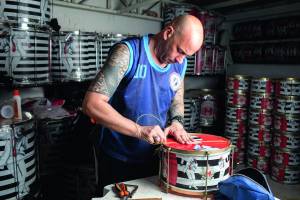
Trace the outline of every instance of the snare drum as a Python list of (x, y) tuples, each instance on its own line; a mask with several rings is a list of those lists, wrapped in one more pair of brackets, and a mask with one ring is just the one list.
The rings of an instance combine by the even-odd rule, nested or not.
[(22, 199), (27, 195), (35, 196), (38, 192), (37, 188), (35, 187), (37, 178), (37, 168), (38, 170), (36, 155), (37, 151), (36, 146), (36, 142), (35, 127), (33, 118), (30, 113), (26, 112), (27, 113), (23, 113), (23, 120), (16, 121), (10, 120), (6, 120), (0, 121), (0, 184), (1, 186), (0, 199)]
[(251, 92), (258, 93), (265, 93), (271, 96), (274, 91), (274, 86), (273, 82), (270, 78), (266, 78), (265, 77), (261, 78), (253, 78), (251, 81)]
[(216, 95), (213, 94), (213, 91), (207, 90), (205, 89), (201, 91), (200, 108), (200, 126), (202, 126), (206, 127), (214, 125), (216, 121), (217, 113), (216, 99)]
[(273, 137), (273, 146), (277, 148), (283, 148), (299, 150), (300, 148), (300, 136), (297, 132), (297, 134), (289, 133), (290, 132), (282, 133), (276, 132)]
[(251, 109), (249, 112), (249, 123), (256, 125), (271, 126), (272, 124), (272, 118), (271, 113), (270, 113), (265, 110), (255, 110)]
[(225, 48), (220, 46), (216, 46), (215, 48), (214, 46), (214, 65), (213, 63), (214, 73), (217, 74), (224, 74), (225, 70), (226, 62), (226, 50)]
[(287, 79), (282, 79), (278, 81), (277, 80), (276, 89), (276, 93), (277, 95), (292, 96), (300, 96), (300, 81), (299, 79), (291, 78), (285, 78)]
[(292, 149), (282, 148), (280, 149), (273, 149), (272, 154), (272, 161), (273, 161), (277, 164), (284, 166), (300, 166), (300, 152), (298, 151), (299, 149), (294, 150)]
[(200, 49), (200, 50), (196, 52), (196, 55), (195, 74), (198, 75), (213, 74), (214, 70), (213, 65), (214, 53), (214, 49), (212, 46), (208, 45), (204, 46)]
[(296, 184), (300, 183), (300, 170), (299, 166), (295, 167), (284, 167), (278, 166), (273, 164), (272, 166), (271, 164), (271, 177), (272, 179), (281, 183), (288, 184)]
[(3, 20), (8, 20), (12, 21), (15, 27), (17, 26), (21, 27), (25, 24), (29, 26), (29, 27), (33, 27), (37, 25), (45, 25), (49, 22), (50, 16), (50, 7), (48, 2), (50, 1), (46, 0), (38, 0), (40, 1), (33, 0), (19, 1), (5, 0), (1, 0), (0, 7), (0, 19)]
[(277, 112), (284, 114), (292, 114), (299, 115), (300, 113), (300, 98), (299, 98), (295, 96), (279, 96), (281, 97), (277, 98), (276, 109)]
[(49, 52), (50, 40), (49, 42), (50, 32), (47, 30), (43, 30), (38, 28), (34, 29), (10, 28), (0, 29), (0, 34), (2, 34), (0, 47), (4, 46), (3, 47), (4, 51), (0, 51), (0, 74), (13, 80), (13, 85), (32, 85), (50, 83), (49, 56)]
[(248, 91), (249, 89), (250, 84), (249, 81), (250, 83), (250, 78), (245, 76), (239, 75), (235, 75), (237, 76), (228, 77), (226, 81), (227, 83), (226, 87), (227, 87), (228, 90), (243, 90)]
[(98, 71), (99, 66), (98, 64), (97, 39), (97, 33), (88, 32), (74, 31), (72, 32), (60, 32), (52, 36), (52, 74), (53, 80), (58, 81), (82, 81), (89, 80), (93, 79)]
[(259, 109), (272, 110), (273, 108), (273, 98), (267, 94), (265, 93), (251, 93), (250, 102), (250, 108), (253, 109)]
[(248, 166), (253, 167), (263, 172), (264, 173), (268, 173), (269, 171), (269, 162), (270, 164), (269, 158), (262, 157), (258, 157), (249, 155), (247, 158), (247, 162)]
[(274, 128), (279, 131), (284, 132), (299, 132), (300, 130), (300, 117), (295, 115), (286, 115), (277, 113), (274, 117)]
[(247, 118), (247, 109), (242, 107), (237, 107), (227, 106), (226, 109), (226, 118), (230, 120), (237, 120), (235, 121), (242, 120), (246, 120)]
[(208, 134), (191, 134), (197, 143), (198, 144), (180, 144), (172, 138), (167, 139), (167, 141), (161, 148), (160, 176), (159, 175), (162, 186), (165, 190), (191, 196), (204, 196), (206, 192), (209, 194), (218, 189), (217, 187), (219, 182), (226, 179), (230, 176), (230, 161), (231, 145), (230, 141), (222, 137)]
[(248, 104), (248, 96), (246, 92), (240, 90), (232, 91), (227, 90), (227, 105), (239, 107), (246, 107)]
[(270, 145), (267, 145), (262, 142), (254, 141), (256, 140), (250, 140), (249, 138), (248, 143), (248, 154), (249, 154), (256, 157), (258, 156), (263, 157), (271, 157), (271, 152)]
[(249, 133), (248, 135), (251, 140), (266, 144), (270, 144), (271, 140), (272, 140), (271, 127), (269, 126), (264, 126), (266, 127), (254, 125), (250, 124), (249, 129)]

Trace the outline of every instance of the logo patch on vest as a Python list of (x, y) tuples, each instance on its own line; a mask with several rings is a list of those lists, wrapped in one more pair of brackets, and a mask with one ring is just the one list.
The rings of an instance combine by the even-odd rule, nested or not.
[(171, 73), (171, 74), (169, 78), (169, 82), (170, 86), (173, 91), (177, 91), (181, 83), (181, 78), (179, 74), (175, 72)]

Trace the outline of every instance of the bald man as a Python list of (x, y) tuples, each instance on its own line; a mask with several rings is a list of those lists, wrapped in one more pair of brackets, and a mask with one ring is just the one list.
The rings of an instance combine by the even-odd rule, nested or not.
[[(187, 62), (185, 57), (192, 55), (199, 50), (203, 42), (203, 28), (201, 23), (195, 16), (185, 15), (176, 18), (160, 32), (154, 35), (147, 35), (140, 38), (134, 38), (123, 41), (112, 48), (106, 62), (90, 86), (83, 102), (83, 111), (98, 124), (102, 125), (100, 132), (101, 144), (97, 147), (99, 151), (99, 180), (102, 187), (109, 184), (152, 175), (156, 173), (158, 169), (157, 160), (154, 154), (155, 144), (165, 142), (168, 134), (172, 134), (179, 143), (186, 144), (193, 142), (190, 136), (185, 130), (183, 122), (184, 112), (184, 103), (183, 99), (184, 89), (183, 81)], [(169, 111), (171, 124), (167, 126), (167, 115)]]

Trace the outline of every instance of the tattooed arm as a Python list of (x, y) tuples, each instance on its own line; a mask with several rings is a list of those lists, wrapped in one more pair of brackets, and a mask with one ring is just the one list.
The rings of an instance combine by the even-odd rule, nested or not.
[(114, 93), (119, 84), (124, 76), (125, 73), (128, 68), (130, 58), (130, 54), (129, 50), (127, 46), (123, 44), (119, 44), (114, 47), (109, 56), (103, 67), (99, 72), (94, 80), (91, 84), (85, 96), (83, 103), (83, 112), (98, 123), (103, 125), (106, 127), (125, 134), (130, 135), (137, 133), (137, 127), (135, 123), (119, 114), (108, 102)]
[(175, 137), (177, 141), (183, 144), (192, 142), (192, 140), (190, 136), (184, 129), (184, 124), (181, 123), (183, 122), (178, 120), (180, 119), (173, 119), (174, 118), (175, 117), (184, 118), (184, 83), (183, 80), (179, 88), (176, 93), (170, 108), (170, 118), (172, 119), (171, 124), (170, 126), (165, 129), (165, 134), (171, 134)]
[(130, 58), (130, 54), (129, 50), (127, 46), (123, 44), (119, 44), (113, 49), (106, 62), (101, 70), (97, 75), (95, 79), (91, 84), (85, 96), (83, 103), (83, 112), (98, 123), (110, 129), (126, 135), (139, 138), (144, 139), (150, 143), (160, 142), (160, 141), (164, 142), (166, 138), (164, 133), (159, 126), (141, 126), (137, 124), (133, 121), (124, 117), (113, 108), (108, 102), (113, 95), (116, 89), (124, 76), (125, 73), (128, 68)]

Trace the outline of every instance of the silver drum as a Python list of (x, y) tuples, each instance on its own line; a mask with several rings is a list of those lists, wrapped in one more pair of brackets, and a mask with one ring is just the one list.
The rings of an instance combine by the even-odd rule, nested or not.
[(276, 93), (277, 95), (292, 96), (300, 96), (300, 81), (299, 79), (291, 78), (285, 78), (287, 79), (282, 79), (277, 82)]
[(300, 148), (300, 136), (299, 134), (283, 133), (276, 132), (273, 137), (273, 146), (276, 148), (283, 148), (299, 150)]
[(300, 115), (300, 98), (299, 98), (295, 96), (280, 96), (277, 100), (276, 107), (276, 111), (282, 114), (291, 114)]
[(272, 161), (273, 161), (277, 164), (281, 165), (282, 166), (299, 166), (300, 164), (300, 152), (297, 150), (293, 150), (293, 151), (289, 149), (285, 148), (286, 149), (277, 149), (273, 150), (272, 155)]
[(249, 155), (247, 158), (247, 165), (250, 167), (252, 167), (257, 169), (263, 172), (263, 173), (267, 173), (269, 172), (270, 164), (269, 165), (270, 161), (268, 158), (262, 157), (258, 157)]
[(246, 120), (247, 118), (247, 110), (246, 108), (238, 107), (227, 106), (226, 109), (226, 118), (232, 120)]
[(250, 82), (250, 78), (245, 76), (239, 75), (235, 75), (237, 76), (228, 77), (226, 81), (227, 83), (226, 87), (227, 87), (228, 90), (244, 90), (248, 91), (249, 90)]
[(39, 25), (45, 25), (49, 22), (50, 16), (50, 10), (49, 1), (47, 0), (28, 0), (24, 1), (8, 0), (1, 0), (0, 5), (0, 19), (3, 20), (8, 20), (13, 23), (16, 28), (16, 26), (23, 27), (25, 23), (26, 26), (33, 27)]
[(257, 109), (272, 110), (273, 108), (273, 98), (268, 95), (269, 94), (255, 93), (251, 93), (250, 102), (250, 108), (253, 109)]
[(97, 40), (97, 33), (88, 32), (74, 31), (72, 32), (63, 32), (55, 33), (52, 37), (52, 77), (54, 81), (82, 81), (89, 80), (93, 79), (98, 71), (99, 66), (98, 63)]
[(280, 114), (276, 113), (278, 114), (274, 115), (274, 128), (279, 131), (284, 132), (299, 132), (300, 130), (300, 119), (298, 116), (292, 115), (288, 115)]
[(254, 140), (250, 140), (249, 138), (248, 143), (248, 154), (252, 155), (253, 156), (267, 157), (271, 157), (271, 150), (269, 145), (266, 145), (262, 143), (258, 142)]
[(274, 84), (272, 80), (273, 79), (262, 77), (264, 78), (253, 78), (251, 81), (251, 92), (258, 93), (265, 93), (269, 95), (273, 94), (274, 90)]
[(300, 183), (300, 168), (298, 167), (284, 167), (272, 164), (271, 167), (271, 178), (276, 181), (281, 183), (288, 184), (296, 184)]
[(38, 165), (37, 164), (37, 152), (36, 143), (35, 124), (32, 115), (29, 113), (23, 113), (23, 120), (16, 121), (10, 120), (1, 120), (0, 123), (0, 184), (1, 186), (0, 199), (22, 199), (27, 195), (35, 196), (38, 192), (38, 189), (34, 185), (36, 186)]
[(251, 109), (249, 112), (249, 122), (252, 124), (256, 125), (271, 126), (272, 124), (272, 118), (271, 113), (261, 110), (255, 110)]
[(247, 106), (249, 101), (247, 93), (246, 93), (243, 91), (238, 90), (236, 91), (228, 91), (227, 89), (227, 105), (239, 107), (245, 107)]
[(8, 78), (13, 80), (13, 85), (32, 85), (50, 83), (50, 72), (49, 67), (50, 63), (49, 61), (50, 33), (48, 30), (36, 29), (31, 29), (11, 28), (7, 27), (0, 30), (0, 35), (3, 35), (0, 39), (0, 46), (3, 51), (0, 51), (0, 75)]
[(250, 125), (249, 128), (249, 133), (248, 135), (251, 140), (266, 144), (270, 144), (272, 139), (271, 129), (270, 125), (269, 127), (265, 127), (254, 125)]

